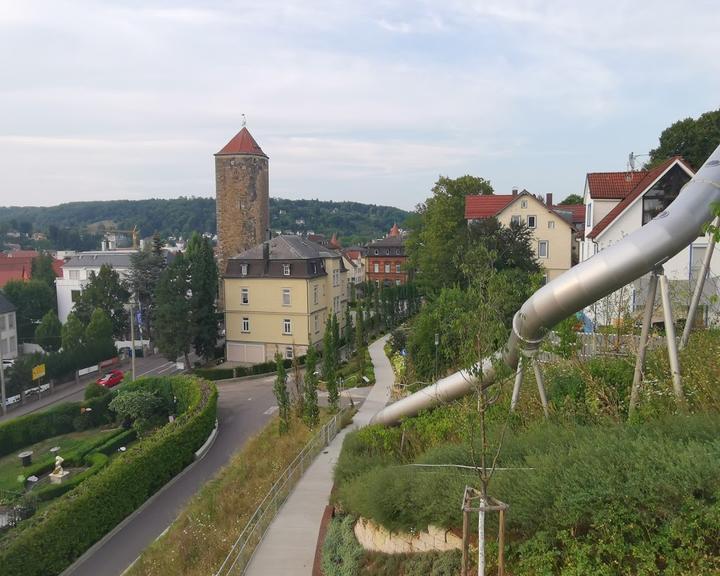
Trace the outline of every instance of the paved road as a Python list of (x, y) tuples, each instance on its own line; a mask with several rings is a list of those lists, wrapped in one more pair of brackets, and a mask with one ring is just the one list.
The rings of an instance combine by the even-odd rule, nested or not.
[(171, 483), (167, 485), (126, 524), (64, 572), (62, 576), (112, 576), (121, 574), (140, 554), (151, 543), (171, 524), (193, 494), (223, 466), (237, 450), (271, 418), (275, 401), (272, 390), (273, 377), (267, 377), (263, 379), (218, 383), (219, 394), (218, 415), (219, 427), (217, 439), (205, 457), (192, 465)]
[[(87, 384), (96, 380), (99, 374), (95, 373), (81, 378), (79, 384), (72, 382), (56, 386), (52, 394), (46, 393), (39, 399), (29, 397), (24, 405), (13, 406), (8, 408), (8, 414), (0, 417), (0, 422), (48, 407), (60, 402), (71, 402), (83, 400), (84, 391)], [(160, 354), (136, 359), (136, 377), (147, 375), (170, 375), (178, 372), (175, 363), (169, 362)], [(122, 364), (121, 370), (130, 373), (130, 361)]]

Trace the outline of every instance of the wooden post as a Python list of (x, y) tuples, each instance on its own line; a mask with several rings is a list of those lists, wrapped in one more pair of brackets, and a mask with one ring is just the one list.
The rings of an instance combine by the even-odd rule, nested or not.
[(501, 508), (499, 511), (499, 524), (498, 547), (498, 576), (504, 576), (505, 571), (504, 564), (504, 550), (505, 532), (504, 528), (505, 518), (505, 510)]
[(462, 553), (461, 576), (468, 576), (468, 550), (469, 536), (468, 532), (469, 516), (469, 512), (465, 509), (463, 509), (463, 532)]

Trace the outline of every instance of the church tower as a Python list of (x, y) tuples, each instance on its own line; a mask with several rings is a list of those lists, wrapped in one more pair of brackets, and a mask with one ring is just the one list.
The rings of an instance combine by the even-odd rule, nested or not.
[(225, 274), (228, 258), (265, 241), (269, 227), (269, 160), (247, 129), (243, 127), (241, 131), (228, 142), (226, 146), (215, 155), (216, 187), (216, 204), (218, 247), (218, 265), (221, 276)]

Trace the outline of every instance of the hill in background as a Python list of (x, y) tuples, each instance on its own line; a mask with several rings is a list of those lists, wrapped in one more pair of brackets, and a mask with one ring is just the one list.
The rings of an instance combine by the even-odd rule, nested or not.
[[(39, 246), (70, 249), (88, 249), (86, 244), (96, 244), (96, 234), (108, 228), (131, 229), (136, 225), (143, 238), (158, 232), (162, 237), (187, 237), (194, 231), (216, 234), (216, 211), (214, 198), (180, 198), (175, 199), (125, 200), (76, 202), (50, 207), (0, 207), (0, 234), (13, 230), (25, 233), (42, 232), (48, 235), (50, 246)], [(293, 200), (270, 198), (271, 229), (288, 233), (311, 231), (329, 236), (336, 232), (344, 245), (371, 240), (385, 235), (395, 221), (401, 226), (410, 213), (397, 208), (350, 202), (338, 202), (314, 200)], [(84, 239), (84, 244), (73, 246), (59, 244), (75, 243), (76, 238)]]

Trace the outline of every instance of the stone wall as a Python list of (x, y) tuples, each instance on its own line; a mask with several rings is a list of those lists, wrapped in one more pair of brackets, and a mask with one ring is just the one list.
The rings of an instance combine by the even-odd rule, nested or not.
[(269, 180), (268, 159), (262, 156), (242, 154), (236, 155), (215, 155), (216, 181), (216, 203), (218, 246), (218, 263), (221, 276), (225, 273), (227, 259), (264, 241), (269, 224)]
[(430, 525), (428, 530), (411, 534), (402, 532), (392, 533), (368, 519), (359, 518), (355, 525), (354, 532), (356, 537), (363, 548), (367, 550), (392, 554), (439, 551), (462, 550), (462, 538), (452, 532)]

